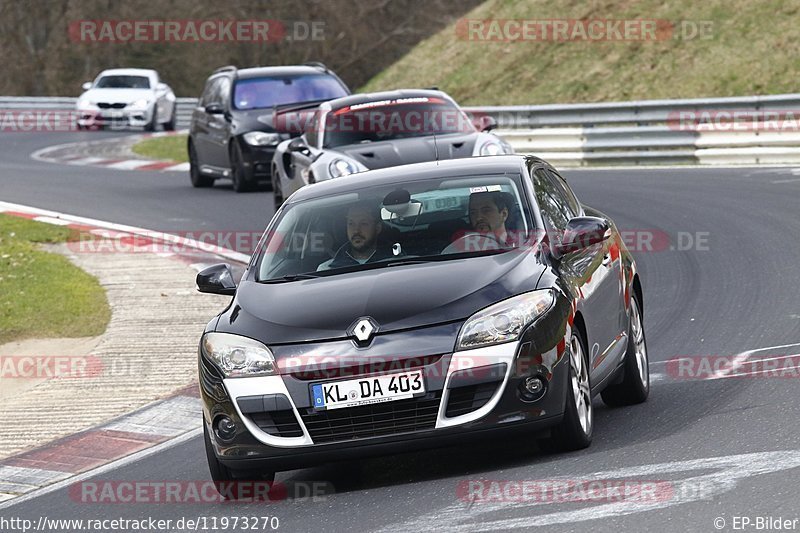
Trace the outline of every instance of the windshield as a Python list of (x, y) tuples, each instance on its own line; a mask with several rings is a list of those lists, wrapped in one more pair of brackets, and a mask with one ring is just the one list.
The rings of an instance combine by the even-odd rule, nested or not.
[(323, 146), (329, 148), (347, 145), (405, 138), (454, 133), (469, 133), (475, 131), (465, 114), (451, 102), (440, 98), (412, 97), (363, 103), (334, 110), (326, 115)]
[(96, 84), (95, 88), (115, 88), (150, 89), (150, 81), (148, 77), (144, 76), (122, 75), (111, 75), (100, 78)]
[(320, 75), (287, 76), (244, 79), (238, 80), (235, 85), (233, 93), (233, 105), (235, 109), (244, 110), (270, 107), (288, 104), (320, 100), (329, 100), (348, 95), (346, 90), (334, 76), (320, 74)]
[(428, 179), (315, 199), (287, 206), (260, 248), (256, 270), (260, 282), (292, 281), (306, 277), (327, 276), (358, 270), (387, 267), (403, 261), (444, 261), (474, 256), (500, 253), (528, 244), (535, 233), (527, 202), (523, 201), (519, 175), (505, 174)]

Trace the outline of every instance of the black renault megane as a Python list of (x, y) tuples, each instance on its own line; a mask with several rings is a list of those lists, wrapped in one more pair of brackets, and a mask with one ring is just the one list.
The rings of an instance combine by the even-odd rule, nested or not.
[(643, 323), (643, 291), (640, 275), (612, 220), (580, 202), (558, 172), (537, 157), (496, 156), (417, 164), (371, 171), (303, 188), (288, 198), (269, 224), (237, 288), (227, 264), (209, 267), (196, 277), (199, 291), (234, 296), (229, 306), (207, 325), (199, 346), (199, 370), (207, 454), (212, 478), (218, 483), (255, 477), (271, 480), (276, 472), (343, 458), (438, 446), (502, 432), (526, 432), (551, 449), (572, 450), (589, 446), (593, 432), (593, 395), (614, 406), (644, 402), (649, 394), (649, 370)]

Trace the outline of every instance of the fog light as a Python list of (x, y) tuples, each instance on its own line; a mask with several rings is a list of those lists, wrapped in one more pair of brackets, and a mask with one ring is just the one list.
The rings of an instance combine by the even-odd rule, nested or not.
[(231, 440), (235, 436), (236, 430), (236, 425), (230, 418), (226, 416), (221, 416), (216, 421), (216, 435), (222, 440)]
[(539, 395), (544, 388), (544, 384), (539, 377), (530, 377), (525, 380), (524, 386), (527, 392), (533, 395)]
[(526, 378), (520, 383), (519, 390), (520, 396), (523, 401), (528, 401), (530, 402), (538, 400), (545, 395), (547, 387), (547, 383), (545, 379), (538, 375), (534, 376), (530, 376)]

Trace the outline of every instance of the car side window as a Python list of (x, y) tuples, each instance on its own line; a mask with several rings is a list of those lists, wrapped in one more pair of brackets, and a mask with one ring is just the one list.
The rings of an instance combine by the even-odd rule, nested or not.
[(216, 79), (211, 79), (207, 81), (199, 103), (200, 107), (204, 107), (211, 103), (212, 103), (213, 94), (214, 92)]
[(535, 169), (532, 174), (534, 185), (534, 192), (541, 214), (550, 227), (554, 230), (554, 236), (557, 242), (553, 244), (559, 244), (561, 238), (569, 220), (576, 215), (570, 208), (562, 190), (557, 185), (553, 177), (543, 168)]
[(228, 109), (230, 102), (230, 93), (231, 85), (230, 81), (227, 77), (219, 78), (219, 84), (218, 89), (216, 92), (216, 98), (215, 103), (221, 103), (225, 109)]
[(548, 169), (546, 172), (553, 182), (555, 187), (561, 193), (560, 195), (573, 214), (572, 216), (578, 216), (581, 212), (581, 208), (580, 203), (575, 195), (563, 177), (555, 171)]

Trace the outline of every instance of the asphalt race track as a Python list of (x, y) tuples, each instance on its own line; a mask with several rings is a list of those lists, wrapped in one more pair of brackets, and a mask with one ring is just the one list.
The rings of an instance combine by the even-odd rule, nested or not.
[[(248, 516), (278, 516), (281, 531), (501, 531), (546, 526), (548, 531), (711, 531), (732, 528), (738, 517), (798, 519), (796, 486), (800, 476), (799, 379), (761, 374), (729, 379), (724, 372), (707, 381), (667, 375), (665, 361), (675, 357), (732, 356), (760, 348), (754, 355), (780, 356), (800, 353), (800, 338), (800, 309), (796, 281), (800, 275), (800, 222), (799, 218), (800, 178), (791, 168), (578, 170), (564, 172), (582, 201), (609, 214), (623, 231), (670, 237), (663, 249), (634, 251), (642, 274), (645, 294), (645, 323), (653, 380), (649, 402), (633, 408), (608, 409), (597, 397), (594, 442), (588, 450), (558, 456), (540, 452), (532, 439), (521, 438), (280, 473), (279, 482), (321, 481), (331, 484), (336, 492), (324, 498), (269, 503), (173, 504), (85, 504), (74, 501), (65, 488), (12, 506), (3, 512), (36, 521), (40, 518), (180, 518)], [(58, 165), (30, 160), (29, 154), (40, 147), (110, 134), (88, 132), (77, 134), (5, 134), (0, 137), (0, 200), (164, 231), (215, 230), (261, 231), (272, 214), (271, 192), (236, 194), (225, 183), (208, 190), (194, 190), (183, 173), (124, 171)], [(548, 480), (656, 480), (669, 489), (645, 502), (599, 500), (562, 502), (509, 497), (471, 503), (459, 497), (459, 485), (471, 481)], [(201, 436), (95, 477), (88, 481), (206, 481), (208, 477)]]

